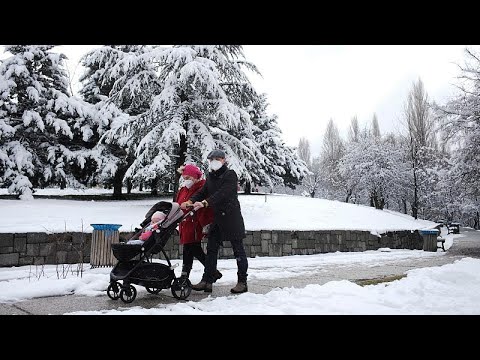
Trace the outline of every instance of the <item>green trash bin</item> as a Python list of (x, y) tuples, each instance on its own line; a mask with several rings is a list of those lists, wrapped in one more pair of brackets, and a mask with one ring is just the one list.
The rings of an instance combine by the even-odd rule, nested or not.
[(112, 243), (119, 243), (119, 228), (123, 225), (119, 224), (90, 224), (93, 228), (90, 258), (90, 262), (91, 268), (102, 267), (113, 267), (117, 262), (112, 251)]
[(435, 229), (430, 229), (426, 230), (420, 230), (419, 232), (423, 239), (423, 250), (426, 251), (436, 252), (437, 250), (437, 239), (439, 232), (439, 230)]

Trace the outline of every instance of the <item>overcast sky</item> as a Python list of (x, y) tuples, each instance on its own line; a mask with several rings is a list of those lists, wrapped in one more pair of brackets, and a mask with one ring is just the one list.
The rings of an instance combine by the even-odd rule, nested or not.
[[(334, 120), (342, 136), (346, 135), (352, 117), (356, 114), (361, 125), (370, 124), (374, 113), (378, 116), (381, 133), (400, 130), (400, 121), (405, 101), (413, 82), (421, 77), (429, 97), (441, 103), (455, 93), (455, 77), (459, 75), (458, 65), (463, 63), (465, 45), (355, 45), (351, 46), (317, 45), (245, 45), (244, 50), (246, 58), (258, 67), (263, 77), (251, 74), (252, 82), (258, 91), (267, 93), (270, 105), (269, 112), (278, 115), (278, 121), (287, 144), (295, 147), (302, 136), (310, 140), (313, 155), (317, 155), (320, 150), (324, 131), (330, 118)], [(73, 71), (82, 55), (98, 45), (65, 45), (55, 49), (64, 52), (70, 59), (70, 66)], [(77, 78), (81, 71), (79, 66), (75, 74)]]
[(437, 101), (441, 101), (454, 93), (455, 88), (452, 84), (458, 74), (458, 66), (454, 63), (463, 64), (465, 45), (439, 46), (402, 46), (398, 45), (384, 46), (330, 46), (326, 45), (298, 46), (287, 46), (245, 46), (246, 57), (258, 66), (263, 75), (263, 80), (255, 81), (256, 88), (268, 94), (271, 106), (269, 110), (279, 116), (279, 123), (288, 145), (297, 145), (301, 136), (307, 137), (310, 141), (314, 155), (320, 150), (323, 134), (329, 119), (332, 118), (343, 136), (345, 136), (352, 117), (356, 114), (360, 124), (370, 124), (374, 113), (377, 115), (382, 133), (399, 130), (403, 106), (413, 82), (421, 77), (428, 95)]

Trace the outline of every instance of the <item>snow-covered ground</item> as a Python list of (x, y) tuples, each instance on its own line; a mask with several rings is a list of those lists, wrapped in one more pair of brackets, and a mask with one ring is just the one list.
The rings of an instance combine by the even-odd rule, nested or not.
[[(154, 308), (146, 309), (133, 305), (108, 310), (75, 312), (70, 314), (138, 314), (153, 315), (168, 314), (172, 315), (187, 314), (283, 314), (287, 315), (312, 314), (480, 314), (480, 259), (465, 258), (449, 265), (411, 270), (407, 272), (407, 277), (392, 282), (375, 285), (361, 286), (346, 280), (329, 282), (323, 285), (312, 284), (302, 288), (274, 288), (266, 294), (247, 293), (215, 298), (210, 296), (199, 301), (180, 301), (174, 304), (161, 304)], [(74, 273), (79, 265), (70, 265), (68, 272), (62, 273), (63, 267), (53, 265), (0, 268), (0, 303), (7, 303), (40, 297), (73, 294), (88, 296), (105, 296), (111, 268), (91, 268), (85, 263), (82, 277)], [(425, 258), (435, 256), (445, 256), (444, 252), (432, 253), (419, 250), (407, 250), (382, 249), (358, 253), (329, 253), (325, 254), (279, 257), (258, 257), (249, 259), (249, 283), (254, 285), (255, 281), (311, 275), (322, 272), (327, 267), (337, 266), (342, 267), (360, 264), (367, 266), (380, 266), (385, 263), (410, 258)], [(218, 267), (224, 275), (216, 284), (236, 284), (236, 264), (232, 259), (219, 259)], [(196, 260), (190, 277), (194, 283), (200, 279), (203, 268)], [(447, 249), (451, 246), (454, 238), (460, 240), (463, 234), (445, 235)], [(139, 297), (148, 296), (144, 287), (137, 287)], [(181, 260), (172, 260), (173, 264), (181, 264)], [(180, 265), (175, 271), (179, 273)]]
[[(287, 195), (269, 195), (239, 195), (246, 230), (363, 230), (370, 231), (374, 234), (397, 230), (408, 230), (433, 228), (435, 223), (423, 220), (416, 220), (405, 214), (384, 210), (377, 210), (371, 207), (321, 199)], [(104, 223), (123, 224), (119, 231), (130, 231), (138, 226), (151, 206), (160, 200), (171, 201), (171, 198), (123, 201), (87, 201), (38, 198), (32, 201), (0, 200), (0, 232), (53, 232), (76, 231), (92, 232), (91, 223)], [(51, 190), (49, 194), (58, 194), (58, 191)]]
[[(188, 301), (146, 310), (136, 306), (96, 312), (79, 312), (75, 314), (480, 314), (480, 260), (467, 258), (453, 264), (410, 271), (407, 277), (390, 283), (362, 287), (348, 281), (333, 281), (323, 285), (311, 284), (302, 289), (288, 288), (276, 288), (265, 294), (248, 293), (216, 298), (208, 297), (200, 301)], [(239, 196), (247, 230), (273, 229), (290, 230), (350, 229), (365, 230), (378, 233), (391, 230), (422, 229), (435, 227), (435, 223), (423, 220), (415, 220), (410, 216), (389, 211), (381, 211), (369, 207), (325, 200), (286, 195), (243, 195)], [(88, 201), (37, 199), (30, 201), (0, 200), (0, 232), (51, 232), (74, 231), (92, 231), (90, 223), (111, 223), (122, 224), (121, 231), (131, 230), (140, 223), (151, 206), (161, 200), (171, 200), (155, 199), (128, 201)], [(88, 264), (84, 264), (84, 271), (81, 277), (73, 272), (79, 265), (63, 265), (60, 269), (54, 265), (0, 268), (0, 302), (12, 302), (39, 297), (72, 294), (91, 296), (105, 296), (111, 268), (90, 269)], [(402, 250), (381, 249), (360, 253), (333, 253), (297, 256), (249, 258), (249, 283), (265, 279), (286, 278), (324, 271), (325, 266), (349, 266), (355, 263), (360, 263), (370, 266), (378, 266), (387, 261), (416, 257), (445, 256), (443, 252), (434, 253), (417, 250)], [(236, 262), (230, 259), (219, 259), (218, 266), (224, 275), (218, 284), (234, 284), (236, 280)], [(200, 280), (203, 267), (195, 260), (191, 276), (192, 282)], [(443, 234), (446, 239), (446, 249), (451, 246), (454, 238), (464, 235)], [(143, 287), (138, 287), (139, 295), (146, 291)], [(173, 264), (181, 265), (181, 260), (172, 260)], [(60, 194), (52, 190), (49, 194)]]

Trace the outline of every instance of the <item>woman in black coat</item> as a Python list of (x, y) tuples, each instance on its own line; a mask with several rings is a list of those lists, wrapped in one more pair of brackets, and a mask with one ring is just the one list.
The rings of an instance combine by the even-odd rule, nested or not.
[(214, 219), (211, 225), (208, 236), (206, 261), (204, 273), (201, 282), (191, 287), (198, 291), (212, 292), (212, 285), (216, 270), (218, 253), (219, 247), (223, 241), (230, 240), (237, 263), (238, 272), (237, 270), (238, 281), (236, 286), (230, 290), (233, 293), (242, 293), (248, 291), (247, 282), (247, 276), (248, 262), (242, 241), (245, 237), (245, 228), (237, 193), (238, 179), (236, 172), (228, 168), (225, 162), (225, 153), (221, 150), (213, 150), (208, 156), (211, 171), (208, 175), (206, 182), (203, 187), (190, 198), (190, 200), (181, 204), (182, 209), (193, 205), (195, 210), (204, 207), (212, 207), (214, 214)]

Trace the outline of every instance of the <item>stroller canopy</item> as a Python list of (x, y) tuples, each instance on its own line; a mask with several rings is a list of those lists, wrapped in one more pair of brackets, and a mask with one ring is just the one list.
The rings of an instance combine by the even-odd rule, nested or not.
[(161, 226), (162, 228), (166, 228), (168, 227), (175, 222), (180, 218), (183, 216), (183, 212), (181, 209), (179, 204), (175, 202), (169, 203), (170, 205), (170, 210), (168, 211), (166, 219), (164, 221)]
[(141, 224), (142, 228), (146, 226), (150, 223), (152, 215), (157, 211), (160, 211), (167, 215), (161, 226), (162, 228), (166, 228), (173, 224), (176, 221), (183, 216), (183, 212), (181, 209), (179, 204), (175, 202), (160, 201), (152, 206), (152, 207), (147, 213), (144, 220)]

